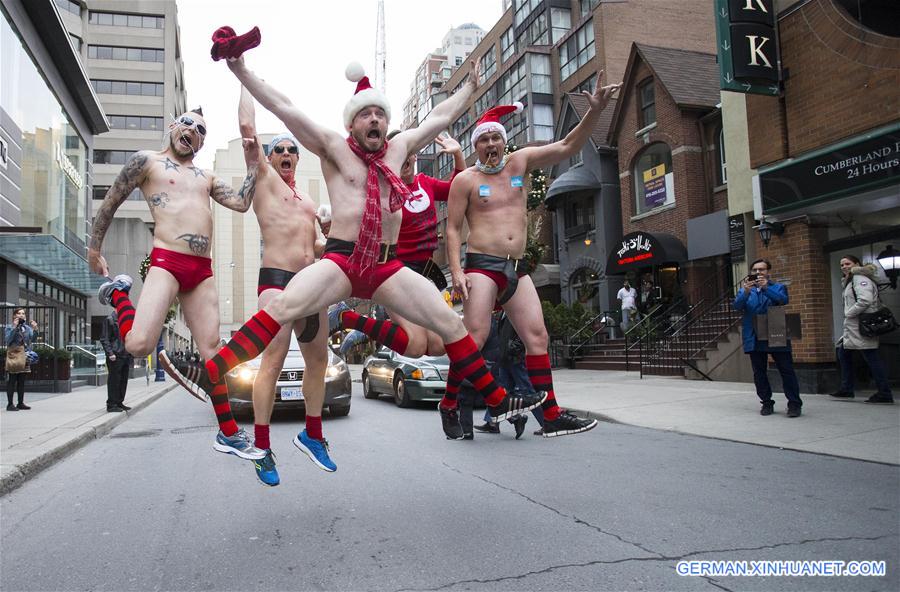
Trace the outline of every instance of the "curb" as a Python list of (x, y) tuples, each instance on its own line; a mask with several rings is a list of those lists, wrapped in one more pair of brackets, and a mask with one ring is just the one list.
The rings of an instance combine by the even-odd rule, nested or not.
[(145, 408), (178, 386), (174, 383), (136, 403), (129, 412), (113, 414), (108, 414), (104, 411), (96, 413), (96, 417), (87, 421), (84, 426), (70, 433), (59, 436), (49, 441), (50, 449), (16, 467), (15, 471), (0, 477), (0, 497), (14, 490), (33, 477), (63, 459), (90, 442), (106, 435), (132, 415)]

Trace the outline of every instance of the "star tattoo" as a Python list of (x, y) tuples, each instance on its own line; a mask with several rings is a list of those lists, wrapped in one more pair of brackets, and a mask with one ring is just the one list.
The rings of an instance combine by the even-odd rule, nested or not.
[(166, 156), (165, 161), (161, 160), (158, 161), (164, 163), (165, 166), (165, 170), (173, 169), (177, 171), (180, 165), (172, 161), (167, 157)]
[(187, 168), (192, 171), (195, 175), (195, 177), (201, 177), (206, 178), (204, 173), (202, 169), (201, 169), (197, 167), (191, 166)]

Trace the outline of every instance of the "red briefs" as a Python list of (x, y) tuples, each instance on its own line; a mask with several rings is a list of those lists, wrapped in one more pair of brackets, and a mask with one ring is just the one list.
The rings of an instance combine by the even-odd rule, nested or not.
[(180, 253), (174, 251), (158, 248), (153, 248), (150, 254), (151, 263), (150, 267), (158, 267), (165, 270), (175, 277), (179, 285), (179, 292), (189, 292), (196, 288), (203, 281), (213, 276), (210, 258)]
[[(504, 274), (498, 271), (494, 271), (476, 268), (466, 268), (462, 271), (467, 274), (472, 273), (482, 274), (494, 281), (498, 288), (498, 293), (502, 293), (506, 288), (508, 284), (508, 279)], [(520, 278), (529, 274), (517, 270), (516, 275)]]
[[(330, 238), (326, 240), (325, 252), (321, 258), (334, 261), (350, 281), (352, 289), (351, 296), (363, 299), (370, 299), (376, 290), (393, 275), (404, 268), (404, 264), (397, 258), (395, 253), (382, 263), (384, 257), (379, 257), (379, 262), (362, 276), (350, 272), (349, 258), (356, 243)], [(391, 250), (395, 250), (395, 246), (391, 244)], [(387, 247), (382, 244), (382, 251)]]

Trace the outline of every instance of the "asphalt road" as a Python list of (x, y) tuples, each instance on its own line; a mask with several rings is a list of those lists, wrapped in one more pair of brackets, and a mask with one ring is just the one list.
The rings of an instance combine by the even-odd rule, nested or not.
[[(530, 434), (516, 442), (507, 424), (502, 435), (477, 435), (475, 442), (444, 441), (434, 406), (401, 410), (388, 400), (363, 400), (356, 382), (351, 416), (324, 420), (338, 472), (329, 474), (318, 469), (289, 443), (303, 423), (296, 417), (276, 419), (271, 436), (283, 484), (271, 489), (258, 483), (250, 462), (211, 450), (216, 430), (211, 411), (185, 394), (175, 391), (0, 500), (0, 588), (6, 592), (22, 590), (725, 590), (899, 590), (900, 472), (897, 467), (606, 424), (587, 434), (546, 440)], [(675, 567), (682, 560), (885, 560), (888, 569), (885, 577), (679, 577)]]

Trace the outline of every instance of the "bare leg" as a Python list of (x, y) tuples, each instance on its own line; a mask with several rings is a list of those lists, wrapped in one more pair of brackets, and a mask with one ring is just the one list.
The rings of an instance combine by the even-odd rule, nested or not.
[(170, 272), (158, 267), (151, 267), (146, 277), (138, 304), (135, 309), (134, 322), (130, 331), (125, 338), (125, 346), (127, 351), (137, 357), (143, 357), (153, 352), (158, 342), (166, 315), (178, 292), (178, 282)]
[(198, 285), (195, 289), (189, 292), (178, 294), (186, 322), (197, 345), (200, 355), (205, 359), (213, 356), (218, 348), (219, 338), (219, 313), (218, 298), (214, 277), (209, 277)]
[(486, 341), (490, 333), (491, 325), (491, 316), (499, 289), (492, 279), (480, 273), (469, 273), (465, 275), (472, 285), (468, 291), (468, 299), (463, 303), (464, 315), (463, 321), (466, 327), (480, 349)]
[[(299, 344), (305, 363), (303, 379), (303, 394), (306, 405), (307, 416), (312, 415), (318, 417), (322, 415), (325, 393), (325, 375), (328, 359), (327, 332), (328, 334), (327, 312), (323, 310), (319, 314), (319, 330), (312, 342)], [(294, 329), (297, 334), (301, 333), (305, 327), (305, 320), (295, 322)]]

